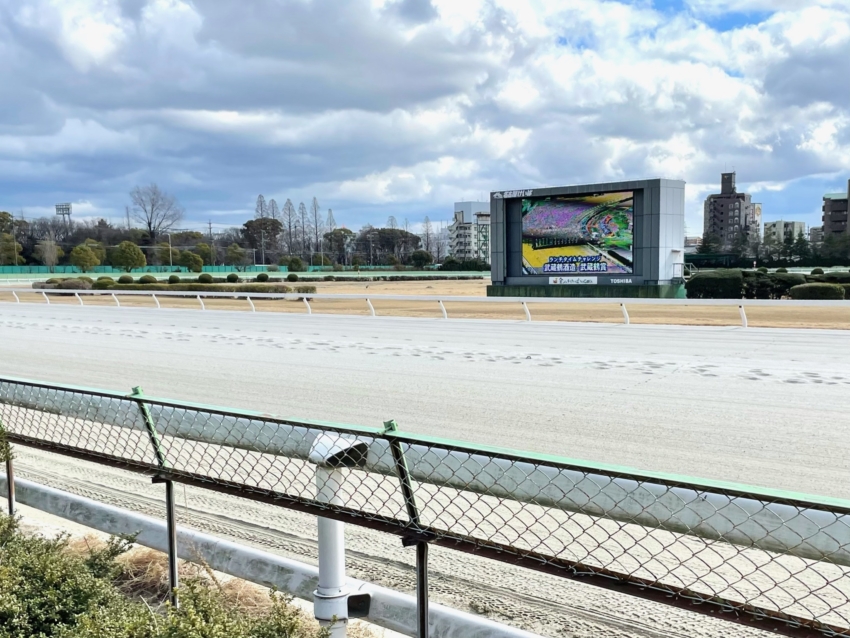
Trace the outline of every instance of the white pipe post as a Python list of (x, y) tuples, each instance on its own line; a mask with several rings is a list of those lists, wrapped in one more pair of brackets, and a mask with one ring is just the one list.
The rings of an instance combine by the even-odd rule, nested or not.
[(200, 303), (202, 311), (203, 310), (205, 310), (205, 305), (200, 295), (199, 296), (198, 294), (197, 299)]
[(21, 303), (19, 298), (16, 292), (13, 291), (12, 293), (14, 297), (15, 298), (17, 303)]
[(739, 311), (741, 320), (741, 324), (743, 328), (747, 328), (748, 326), (748, 322), (745, 310), (743, 305), (739, 305)]
[(80, 297), (79, 293), (75, 293), (76, 298), (77, 298), (80, 305), (83, 306), (84, 304), (81, 297)]
[[(347, 604), (348, 593), (346, 588), (345, 563), (344, 523), (319, 516), (318, 521), (318, 562), (319, 576), (317, 588), (314, 594), (314, 614), (321, 626), (329, 627), (329, 638), (346, 638), (348, 617)], [(317, 501), (342, 506), (343, 501), (340, 495), (340, 489), (344, 480), (344, 470), (316, 466)]]
[(46, 296), (46, 292), (42, 291), (42, 294), (44, 298), (48, 305), (50, 305), (50, 301), (47, 295)]
[(252, 312), (256, 312), (256, 309), (254, 304), (250, 297), (251, 296), (246, 297), (246, 298), (251, 307)]
[(448, 316), (447, 311), (441, 299), (438, 302), (442, 312), (443, 316), (444, 319), (448, 319)]
[(375, 317), (376, 313), (372, 303), (371, 302), (369, 298), (367, 298), (366, 301), (370, 310), (371, 316)]
[(161, 309), (161, 306), (156, 295), (154, 294), (152, 294), (153, 299), (155, 302), (158, 309)]
[(532, 321), (530, 311), (525, 301), (523, 301), (522, 304), (523, 308), (525, 312), (527, 322), (531, 322)]
[(625, 325), (629, 325), (630, 323), (630, 318), (626, 307), (624, 303), (620, 303), (621, 307)]
[(308, 300), (305, 296), (302, 300), (304, 303), (307, 309), (307, 314), (310, 315), (312, 314), (312, 310)]
[(120, 303), (118, 299), (115, 294), (116, 293), (112, 293), (112, 298), (113, 298), (115, 302), (117, 307), (121, 307)]

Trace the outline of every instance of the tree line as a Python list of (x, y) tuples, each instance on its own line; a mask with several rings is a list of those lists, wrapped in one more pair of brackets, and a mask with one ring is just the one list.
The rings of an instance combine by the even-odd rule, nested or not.
[(297, 207), (288, 198), (280, 208), (274, 199), (266, 201), (263, 195), (258, 196), (253, 217), (240, 226), (209, 234), (178, 228), (185, 213), (176, 198), (153, 185), (133, 188), (126, 211), (126, 227), (118, 226), (104, 219), (79, 222), (57, 217), (44, 217), (32, 220), (16, 219), (11, 213), (0, 211), (0, 265), (42, 264), (50, 268), (67, 263), (86, 271), (103, 264), (128, 270), (148, 265), (181, 266), (198, 271), (205, 265), (230, 265), (237, 267), (252, 263), (286, 265), (297, 271), (308, 265), (413, 265), (421, 268), (446, 256), (446, 245), (435, 234), (427, 217), (422, 236), (412, 233), (406, 219), (401, 227), (392, 215), (385, 227), (364, 226), (357, 232), (338, 226), (332, 210), (322, 211), (316, 197), (308, 206), (301, 202)]
[(734, 237), (729, 249), (724, 251), (720, 239), (711, 233), (704, 234), (697, 253), (703, 255), (732, 255), (736, 265), (751, 266), (753, 260), (764, 266), (808, 266), (831, 265), (850, 265), (850, 234), (844, 233), (825, 236), (821, 243), (813, 243), (801, 232), (795, 237), (785, 237), (781, 240), (771, 237), (763, 239), (759, 237), (752, 239), (742, 231)]

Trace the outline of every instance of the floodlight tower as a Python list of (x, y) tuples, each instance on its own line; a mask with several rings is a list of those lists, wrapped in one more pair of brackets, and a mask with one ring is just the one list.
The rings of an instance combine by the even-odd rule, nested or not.
[(55, 205), (56, 215), (63, 217), (65, 221), (66, 229), (70, 229), (70, 219), (72, 211), (72, 203), (64, 203)]

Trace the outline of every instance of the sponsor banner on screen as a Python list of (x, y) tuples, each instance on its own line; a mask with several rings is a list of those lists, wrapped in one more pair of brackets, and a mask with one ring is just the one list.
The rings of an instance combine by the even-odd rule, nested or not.
[(598, 284), (598, 277), (573, 276), (569, 276), (567, 277), (550, 277), (548, 282), (552, 285), (594, 285)]
[(630, 191), (583, 196), (522, 198), (522, 243), (523, 273), (527, 275), (547, 275), (565, 277), (581, 277), (585, 275), (612, 274), (632, 274), (633, 224), (634, 193)]

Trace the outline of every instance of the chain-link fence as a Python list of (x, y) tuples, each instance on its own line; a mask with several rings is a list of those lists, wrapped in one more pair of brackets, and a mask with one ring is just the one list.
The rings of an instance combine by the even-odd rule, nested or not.
[(543, 456), (496, 450), (399, 433), (391, 421), (383, 430), (292, 421), (266, 415), (150, 398), (137, 391), (129, 395), (0, 378), (0, 418), (10, 443), (32, 446), (393, 533), (410, 542), (428, 542), (551, 573), (789, 635), (850, 636), (850, 503), (712, 484), (574, 463)]

